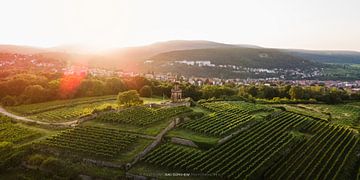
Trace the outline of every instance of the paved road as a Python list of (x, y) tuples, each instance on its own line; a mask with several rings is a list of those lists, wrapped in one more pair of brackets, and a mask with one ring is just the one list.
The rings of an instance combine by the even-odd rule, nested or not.
[(70, 126), (78, 123), (78, 120), (71, 121), (67, 122), (57, 123), (51, 123), (39, 121), (30, 119), (26, 117), (20, 116), (14, 114), (9, 112), (2, 107), (0, 107), (0, 113), (10, 117), (19, 121), (26, 122), (34, 123), (42, 125), (47, 125), (64, 126)]

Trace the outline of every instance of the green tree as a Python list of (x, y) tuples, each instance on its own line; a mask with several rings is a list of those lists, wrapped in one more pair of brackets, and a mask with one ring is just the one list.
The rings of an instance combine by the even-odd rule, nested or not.
[(115, 77), (113, 78), (107, 79), (105, 82), (105, 84), (107, 91), (108, 94), (116, 94), (118, 93), (126, 90), (125, 84), (123, 83), (121, 79)]
[(218, 98), (222, 96), (231, 96), (235, 94), (236, 92), (231, 88), (224, 86), (223, 86), (205, 85), (201, 90), (203, 94), (203, 97), (208, 99), (213, 97)]
[(105, 93), (105, 86), (104, 82), (101, 81), (96, 79), (86, 79), (82, 81), (77, 91), (77, 96), (81, 97), (86, 96), (97, 96), (104, 95)]
[(47, 91), (40, 85), (31, 85), (27, 87), (26, 87), (23, 94), (25, 102), (28, 103), (35, 103), (42, 102), (47, 100)]
[(150, 86), (146, 85), (144, 86), (140, 89), (139, 93), (141, 97), (151, 97), (152, 95), (152, 88)]
[(12, 96), (7, 95), (6, 97), (5, 95), (5, 97), (1, 99), (1, 103), (5, 106), (12, 106), (16, 105), (16, 99)]
[(40, 166), (42, 163), (46, 158), (46, 157), (40, 154), (35, 154), (31, 155), (30, 157), (28, 157), (27, 161), (26, 161), (28, 165), (36, 166)]
[(302, 88), (298, 86), (292, 86), (289, 91), (289, 96), (290, 94), (291, 99), (303, 99), (303, 97), (304, 93)]
[(118, 103), (120, 106), (123, 105), (128, 106), (126, 107), (133, 106), (143, 104), (143, 100), (140, 99), (139, 93), (135, 90), (129, 90), (131, 91), (120, 92), (118, 95), (117, 99)]

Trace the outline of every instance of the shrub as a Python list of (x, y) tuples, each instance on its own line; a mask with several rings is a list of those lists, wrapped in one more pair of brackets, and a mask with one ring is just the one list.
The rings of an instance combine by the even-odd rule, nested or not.
[(32, 155), (28, 158), (27, 163), (29, 165), (36, 166), (40, 166), (46, 158), (47, 157), (42, 156), (44, 155), (37, 154), (33, 154), (35, 155)]
[(12, 106), (16, 105), (16, 99), (12, 96), (7, 95), (7, 97), (6, 95), (3, 99), (2, 97), (1, 103), (5, 106)]

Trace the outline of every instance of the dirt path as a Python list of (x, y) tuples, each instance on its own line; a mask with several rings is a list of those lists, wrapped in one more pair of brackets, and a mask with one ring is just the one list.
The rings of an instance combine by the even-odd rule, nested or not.
[(9, 112), (2, 107), (0, 107), (0, 113), (10, 117), (16, 120), (29, 123), (35, 123), (40, 125), (44, 125), (65, 126), (70, 126), (78, 123), (78, 120), (71, 121), (67, 122), (57, 123), (51, 123), (39, 121), (27, 118), (28, 117), (19, 116)]

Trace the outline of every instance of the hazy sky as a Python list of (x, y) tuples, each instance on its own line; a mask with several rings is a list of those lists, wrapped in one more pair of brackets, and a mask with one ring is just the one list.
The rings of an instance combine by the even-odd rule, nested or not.
[(68, 44), (81, 44), (101, 48), (108, 48), (147, 44), (153, 42), (178, 39), (197, 40), (208, 40), (229, 43), (261, 45), (265, 47), (288, 48), (321, 49), (356, 50), (360, 51), (360, 0), (0, 0), (0, 44), (15, 44), (47, 47)]

